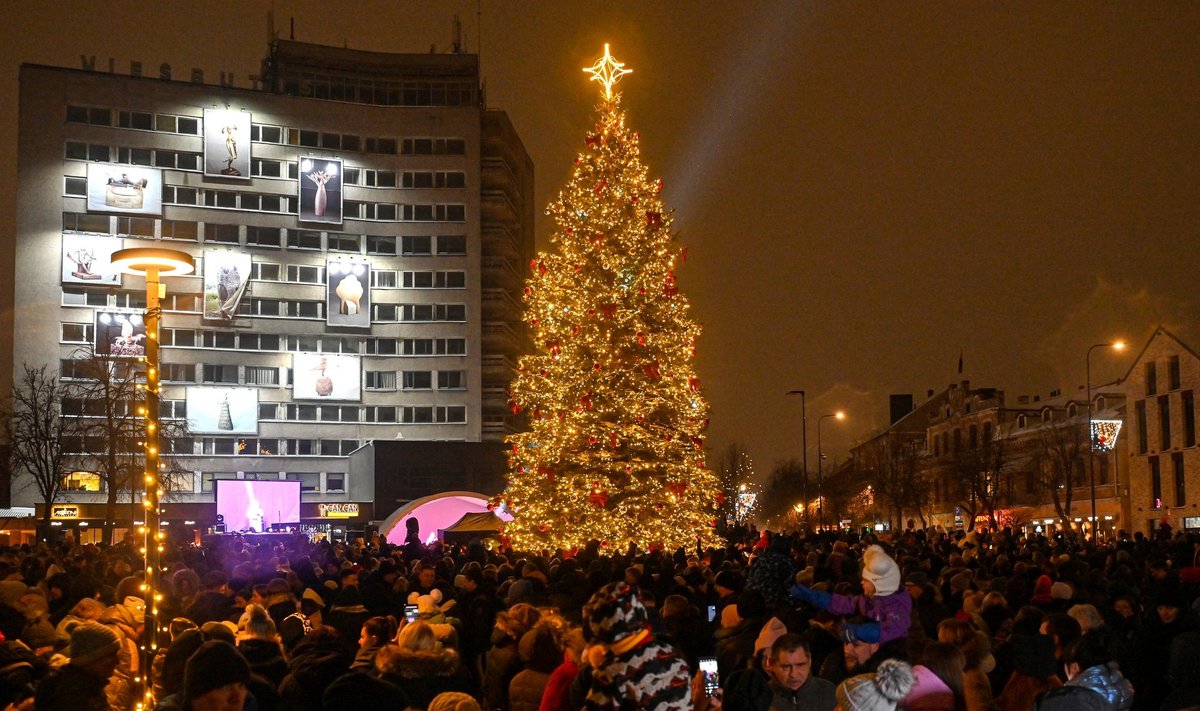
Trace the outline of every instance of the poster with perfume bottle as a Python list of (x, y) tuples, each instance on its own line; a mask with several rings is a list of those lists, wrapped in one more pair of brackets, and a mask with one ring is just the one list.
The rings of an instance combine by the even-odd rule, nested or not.
[(204, 176), (249, 180), (251, 155), (251, 116), (250, 112), (219, 109), (205, 109), (203, 117), (204, 149)]
[(185, 395), (188, 425), (191, 432), (197, 434), (258, 434), (258, 410), (259, 394), (257, 388), (243, 387), (214, 387), (199, 386), (185, 388)]
[(162, 170), (124, 164), (93, 163), (87, 163), (87, 207), (88, 211), (148, 215), (162, 215)]
[(120, 311), (100, 310), (95, 313), (94, 333), (95, 337), (93, 346), (96, 356), (140, 358), (145, 356), (146, 327), (140, 311)]
[(334, 158), (322, 158), (307, 156), (299, 156), (299, 220), (303, 222), (342, 224), (342, 160)]
[(371, 325), (371, 305), (370, 300), (371, 268), (369, 263), (334, 259), (329, 259), (326, 264), (327, 286), (327, 302), (326, 306), (327, 324), (333, 326), (369, 328)]
[(359, 355), (303, 352), (295, 352), (293, 356), (292, 381), (294, 400), (361, 401), (361, 363)]
[(62, 283), (69, 283), (114, 286), (121, 285), (121, 273), (111, 267), (111, 255), (122, 248), (123, 240), (116, 238), (75, 234), (63, 234), (62, 239)]

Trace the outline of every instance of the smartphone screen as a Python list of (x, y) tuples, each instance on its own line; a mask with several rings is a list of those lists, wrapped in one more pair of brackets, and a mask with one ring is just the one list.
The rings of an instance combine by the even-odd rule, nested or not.
[(704, 657), (699, 659), (699, 668), (703, 675), (706, 695), (710, 696), (718, 690), (719, 686), (719, 677), (716, 658), (712, 657)]
[(716, 616), (716, 605), (709, 605), (707, 609), (707, 618), (709, 622), (714, 621)]
[(408, 622), (416, 621), (418, 617), (418, 606), (414, 604), (406, 604), (405, 609), (405, 617)]

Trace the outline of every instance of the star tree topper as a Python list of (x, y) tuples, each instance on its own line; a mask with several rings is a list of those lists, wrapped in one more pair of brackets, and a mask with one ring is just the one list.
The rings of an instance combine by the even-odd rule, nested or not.
[(610, 54), (608, 42), (604, 46), (604, 56), (596, 61), (591, 67), (583, 68), (583, 71), (591, 73), (591, 80), (600, 82), (604, 89), (604, 96), (607, 101), (612, 99), (612, 88), (620, 79), (624, 75), (632, 72), (632, 69), (625, 68), (624, 64), (615, 60)]

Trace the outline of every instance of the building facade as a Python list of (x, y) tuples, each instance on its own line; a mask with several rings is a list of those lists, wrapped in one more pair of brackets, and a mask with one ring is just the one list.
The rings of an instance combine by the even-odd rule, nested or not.
[[(212, 521), (214, 482), (228, 478), (299, 482), (303, 523), (319, 525), (326, 510), (355, 511), (351, 526), (387, 516), (391, 509), (374, 510), (376, 479), (390, 474), (352, 469), (349, 456), (371, 441), (439, 441), (498, 444), (516, 426), (505, 404), (507, 386), (523, 342), (520, 301), (524, 270), (533, 252), (533, 165), (505, 112), (484, 106), (477, 56), (465, 54), (384, 54), (281, 41), (273, 42), (259, 82), (248, 88), (25, 64), (20, 75), (19, 173), (11, 319), (6, 333), (14, 375), (25, 365), (48, 365), (66, 382), (89, 377), (80, 363), (89, 359), (135, 364), (141, 352), (144, 280), (110, 270), (110, 254), (121, 248), (161, 246), (189, 253), (198, 267), (193, 275), (166, 278), (161, 321), (162, 417), (188, 424), (187, 434), (172, 441), (172, 491), (164, 516), (171, 524), (201, 527)], [(81, 463), (63, 498), (63, 525), (95, 525), (104, 482), (85, 464), (95, 442), (75, 441)], [(436, 458), (413, 468), (449, 489), (461, 488), (452, 447), (437, 447)], [(12, 502), (32, 506), (36, 497), (16, 476)], [(87, 402), (67, 401), (64, 416), (90, 416)], [(502, 463), (483, 480), (498, 489)]]
[(1126, 442), (1129, 449), (1128, 463), (1133, 530), (1150, 533), (1166, 522), (1174, 528), (1200, 529), (1200, 452), (1197, 448), (1197, 421), (1196, 394), (1200, 389), (1200, 355), (1160, 325), (1134, 362), (1125, 378), (1128, 407)]

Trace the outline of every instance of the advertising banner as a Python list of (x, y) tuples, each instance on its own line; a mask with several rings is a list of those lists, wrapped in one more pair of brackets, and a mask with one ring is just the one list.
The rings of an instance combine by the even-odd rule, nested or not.
[(320, 158), (299, 156), (299, 220), (303, 222), (342, 224), (342, 160), (334, 158)]
[(327, 325), (334, 326), (369, 328), (371, 324), (370, 285), (371, 281), (370, 264), (363, 262), (353, 262), (340, 260), (327, 260)]
[(89, 211), (153, 215), (162, 215), (162, 172), (156, 169), (122, 164), (88, 163), (87, 172), (87, 207)]
[(218, 320), (232, 320), (236, 314), (242, 298), (250, 279), (251, 269), (251, 255), (225, 251), (205, 251), (204, 256), (204, 318)]
[(136, 358), (145, 356), (146, 327), (140, 312), (98, 311), (95, 314), (95, 332), (94, 351), (97, 356), (127, 357)]
[(66, 283), (75, 283), (119, 286), (121, 282), (121, 273), (111, 268), (111, 254), (122, 248), (122, 240), (117, 238), (72, 234), (64, 234), (62, 240), (62, 273), (61, 282)]
[(186, 387), (186, 402), (187, 416), (190, 432), (197, 434), (257, 434), (258, 394), (257, 389), (248, 387)]
[(293, 354), (293, 400), (324, 400), (357, 401), (361, 400), (361, 364), (360, 357), (355, 355), (298, 352)]
[(250, 180), (251, 140), (251, 116), (250, 112), (215, 109), (205, 109), (204, 114), (204, 174), (208, 176)]

